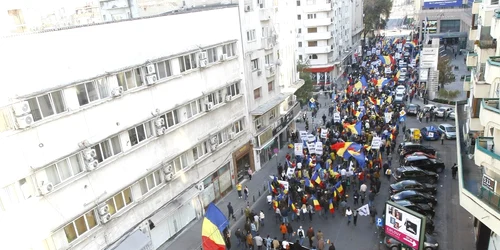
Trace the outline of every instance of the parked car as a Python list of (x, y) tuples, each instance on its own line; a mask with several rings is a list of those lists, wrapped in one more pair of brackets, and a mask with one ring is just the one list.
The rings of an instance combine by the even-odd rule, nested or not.
[(440, 135), (439, 131), (436, 127), (432, 126), (428, 126), (421, 129), (420, 130), (422, 136), (424, 140), (438, 140), (440, 139)]
[(428, 154), (421, 152), (415, 152), (411, 154), (405, 156), (404, 159), (405, 159), (410, 156), (425, 156), (430, 159), (434, 159), (438, 158), (434, 155)]
[(427, 204), (415, 203), (408, 200), (400, 200), (395, 202), (395, 203), (399, 205), (410, 209), (418, 213), (426, 216), (431, 218), (432, 219), (434, 217), (435, 213), (435, 209)]
[(421, 152), (432, 155), (436, 155), (437, 150), (430, 146), (425, 146), (417, 143), (409, 142), (403, 142), (399, 144), (398, 153), (403, 157), (409, 154), (411, 154), (415, 152)]
[[(424, 249), (427, 250), (437, 250), (439, 249), (439, 245), (436, 239), (432, 236), (426, 233), (424, 239)], [(388, 236), (386, 236), (384, 240), (385, 244), (388, 248), (392, 250), (396, 250), (400, 249), (401, 242), (400, 242), (393, 238)]]
[(404, 94), (406, 91), (406, 89), (404, 85), (398, 85), (395, 90), (396, 94), (399, 93)]
[(439, 117), (443, 117), (449, 113), (452, 109), (451, 107), (439, 107), (436, 111), (436, 116)]
[(424, 106), (423, 111), (426, 112), (432, 109), (436, 110), (434, 109), (438, 108), (434, 105), (432, 104), (428, 104)]
[(416, 104), (410, 104), (407, 109), (406, 111), (408, 115), (417, 115), (417, 113), (421, 110), (420, 105)]
[(412, 202), (415, 203), (420, 203), (427, 204), (433, 206), (437, 205), (437, 199), (432, 195), (424, 193), (421, 193), (417, 191), (411, 190), (406, 190), (408, 191), (403, 191), (393, 195), (390, 198), (391, 201), (407, 200)]
[(429, 193), (436, 194), (437, 192), (437, 187), (435, 184), (421, 183), (417, 181), (413, 180), (404, 180), (390, 185), (389, 189), (391, 194), (395, 194), (399, 192), (409, 190), (413, 190), (425, 193)]
[(400, 92), (398, 92), (400, 93), (396, 92), (394, 100), (394, 102), (403, 102), (404, 100), (404, 94)]
[(439, 176), (437, 173), (425, 170), (423, 170), (417, 167), (407, 166), (403, 166), (405, 167), (400, 167), (396, 169), (392, 175), (395, 178), (396, 182), (402, 181), (405, 180), (413, 180), (417, 181), (421, 183), (426, 183), (435, 184), (439, 180)]
[(448, 117), (449, 118), (455, 120), (456, 114), (455, 110), (453, 110), (449, 112)]
[(445, 138), (448, 139), (456, 139), (456, 128), (454, 125), (448, 124), (440, 124), (438, 127), (440, 134), (445, 134)]
[(417, 167), (421, 169), (430, 171), (440, 173), (445, 169), (445, 164), (442, 162), (434, 158), (430, 158), (424, 155), (419, 155), (415, 156), (406, 156), (403, 161), (401, 165), (408, 166), (412, 166)]

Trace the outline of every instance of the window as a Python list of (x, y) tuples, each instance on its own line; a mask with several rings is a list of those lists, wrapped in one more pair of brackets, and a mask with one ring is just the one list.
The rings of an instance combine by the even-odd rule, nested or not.
[(243, 126), (243, 121), (241, 120), (238, 121), (233, 123), (232, 127), (232, 131), (237, 134), (238, 133), (242, 131), (243, 131), (244, 127)]
[(302, 47), (302, 42), (298, 42), (298, 47)]
[(252, 70), (255, 71), (259, 69), (259, 61), (258, 59), (255, 59), (251, 60), (251, 62)]
[(299, 55), (299, 60), (303, 61), (301, 60), (303, 60), (303, 56), (301, 55)]
[(318, 56), (315, 54), (313, 54), (309, 56), (309, 59), (318, 59)]
[(166, 61), (155, 63), (157, 75), (158, 79), (162, 79), (167, 77), (172, 76), (172, 72), (170, 62), (170, 60), (166, 60)]
[(202, 157), (204, 155), (208, 153), (208, 146), (206, 141), (205, 141), (200, 144), (199, 144), (192, 149), (193, 158), (195, 161)]
[(126, 91), (143, 85), (144, 83), (141, 72), (140, 68), (120, 73), (116, 75), (118, 81), (118, 85), (122, 87), (124, 91)]
[[(452, 32), (460, 32), (460, 28), (461, 22), (460, 20), (441, 20), (440, 23), (440, 31), (441, 33)], [(497, 1), (498, 3), (498, 0)]]
[(96, 226), (97, 222), (96, 217), (93, 209), (85, 214), (75, 220), (68, 225), (64, 227), (63, 231), (64, 230), (68, 243), (70, 243), (82, 235)]
[(51, 165), (44, 170), (46, 174), (49, 182), (51, 182), (55, 186), (82, 172), (83, 170), (83, 163), (81, 158), (79, 154), (77, 154), (64, 159)]
[(309, 41), (308, 43), (308, 47), (316, 47), (317, 45), (317, 41)]
[(82, 84), (76, 85), (76, 89), (78, 101), (80, 106), (83, 106), (97, 100), (106, 98), (110, 96), (110, 92), (109, 90), (107, 81), (103, 78), (96, 81), (87, 82)]
[(133, 128), (128, 130), (129, 139), (132, 147), (143, 141), (154, 136), (153, 130), (154, 126), (152, 121), (147, 121), (149, 122), (144, 123)]
[(31, 98), (27, 100), (31, 110), (31, 113), (34, 119), (34, 121), (38, 121), (42, 119), (46, 118), (55, 114), (58, 114), (66, 111), (66, 109), (62, 93), (62, 91), (58, 90), (60, 91), (56, 91), (40, 96)]
[(298, 31), (299, 34), (301, 34), (301, 28), (299, 28)]
[(186, 151), (185, 153), (184, 153), (177, 157), (170, 163), (174, 168), (175, 171), (174, 172), (176, 173), (188, 167), (189, 167), (188, 160), (188, 155)]
[(273, 55), (274, 54), (269, 54), (265, 56), (265, 64), (268, 65), (272, 65), (274, 64)]
[(193, 53), (188, 55), (179, 57), (180, 70), (181, 72), (185, 72), (185, 71), (197, 68), (196, 53)]
[(223, 54), (225, 54), (228, 56), (226, 57), (231, 57), (236, 55), (235, 52), (235, 48), (234, 50), (235, 43), (233, 43), (229, 44), (223, 45)]
[(499, 0), (491, 0), (490, 5), (498, 5), (499, 4)]
[(132, 198), (131, 191), (130, 187), (117, 194), (105, 202), (109, 207), (109, 212), (112, 216), (113, 215), (124, 208), (128, 205), (132, 203)]
[(254, 123), (256, 130), (258, 130), (262, 128), (262, 117), (258, 116), (260, 117), (255, 118)]
[(274, 81), (270, 81), (269, 83), (268, 81), (268, 92), (270, 92), (274, 90)]
[(301, 20), (301, 15), (297, 15), (297, 20)]
[(253, 30), (251, 30), (247, 31), (247, 42), (255, 41), (256, 39), (256, 33), (254, 28)]
[(269, 115), (269, 120), (271, 120), (275, 118), (276, 116), (276, 110), (275, 109), (271, 109)]
[(228, 134), (226, 130), (223, 130), (217, 134), (218, 142), (219, 145), (224, 143), (228, 141)]
[(232, 84), (227, 87), (226, 94), (228, 95), (235, 96), (240, 94), (239, 85), (239, 83), (235, 83), (233, 84)]
[(159, 116), (164, 119), (165, 123), (165, 126), (167, 129), (179, 123), (178, 111), (177, 109), (168, 112), (163, 115)]
[(301, 6), (300, 0), (297, 0), (296, 2), (297, 6)]
[(317, 28), (308, 28), (307, 32), (308, 30), (308, 33), (317, 33)]
[(310, 19), (316, 19), (316, 14), (307, 14), (307, 18)]
[(254, 90), (254, 99), (259, 99), (261, 96), (261, 87), (258, 88)]
[(109, 158), (122, 152), (121, 146), (120, 143), (118, 136), (116, 136), (109, 139), (107, 139), (100, 143), (92, 147), (96, 152), (96, 160), (100, 163)]
[(153, 189), (158, 186), (162, 183), (161, 178), (162, 169), (155, 171), (139, 181), (138, 184), (141, 191), (141, 194), (144, 195)]
[(217, 62), (218, 60), (217, 52), (217, 48), (207, 49), (208, 61), (210, 63)]
[(212, 102), (214, 106), (218, 104), (223, 103), (222, 91), (220, 90), (212, 93), (207, 96), (207, 98), (208, 102)]
[(187, 117), (188, 119), (196, 115), (201, 112), (202, 112), (202, 105), (201, 100), (197, 100), (190, 103), (185, 106), (186, 112)]

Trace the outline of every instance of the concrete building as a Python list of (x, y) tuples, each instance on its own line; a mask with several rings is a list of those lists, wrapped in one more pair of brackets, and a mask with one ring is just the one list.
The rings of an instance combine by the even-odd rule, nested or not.
[[(189, 9), (181, 13), (129, 21), (122, 21), (56, 31), (1, 38), (0, 62), (5, 72), (4, 87), (0, 93), (0, 150), (3, 162), (0, 166), (0, 213), (2, 249), (56, 250), (122, 249), (133, 244), (138, 249), (156, 249), (192, 221), (203, 216), (203, 208), (226, 193), (236, 183), (237, 163), (240, 158), (253, 159), (252, 138), (247, 132), (252, 126), (248, 118), (243, 62), (249, 60), (242, 52), (238, 5), (226, 5)], [(248, 97), (254, 99), (251, 92)]]
[[(468, 32), (471, 27), (472, 19), (471, 9), (468, 3), (469, 0), (416, 0), (414, 1), (415, 17), (419, 31), (419, 39), (423, 41), (428, 33), (429, 37), (429, 41), (433, 38), (440, 38), (443, 44), (451, 45), (452, 44), (458, 44), (460, 49), (465, 49), (471, 46), (467, 44), (467, 38)], [(424, 25), (427, 18), (427, 30), (425, 30)]]
[(468, 52), (466, 59), (466, 64), (471, 70), (471, 75), (464, 80), (464, 90), (468, 91), (468, 101), (457, 108), (457, 132), (461, 137), (457, 144), (458, 149), (461, 153), (459, 157), (460, 203), (464, 208), (474, 216), (474, 226), (477, 249), (500, 249), (500, 185), (500, 150), (495, 145), (500, 145), (500, 50), (497, 41), (500, 37), (500, 14), (497, 0), (489, 0), (485, 1), (474, 1), (472, 7), (472, 20), (469, 38), (474, 47), (473, 51)]
[(311, 72), (312, 78), (319, 85), (327, 85), (333, 83), (353, 61), (353, 56), (361, 51), (361, 35), (363, 28), (363, 0), (355, 0), (351, 1), (347, 0), (336, 1), (326, 0), (297, 0), (297, 29), (298, 37), (297, 42), (298, 60), (308, 64)]

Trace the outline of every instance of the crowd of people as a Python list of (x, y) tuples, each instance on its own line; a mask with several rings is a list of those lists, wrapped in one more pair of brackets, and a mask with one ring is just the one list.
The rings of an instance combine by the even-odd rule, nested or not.
[[(316, 230), (311, 226), (304, 227), (300, 224), (317, 220), (333, 220), (338, 215), (347, 217), (347, 226), (356, 226), (358, 216), (369, 216), (373, 224), (378, 213), (374, 203), (384, 175), (389, 179), (391, 174), (392, 156), (395, 150), (400, 127), (405, 131), (406, 113), (404, 109), (406, 101), (395, 103), (396, 86), (405, 86), (405, 99), (411, 100), (416, 96), (422, 96), (417, 73), (409, 67), (405, 70), (406, 76), (402, 81), (398, 65), (401, 62), (412, 64), (418, 63), (418, 50), (413, 40), (377, 38), (368, 45), (363, 58), (353, 65), (350, 73), (346, 73), (346, 84), (338, 84), (330, 89), (324, 89), (331, 103), (324, 106), (329, 112), (314, 122), (321, 104), (312, 97), (308, 104), (309, 111), (302, 116), (306, 130), (294, 132), (290, 147), (295, 149), (293, 155), (287, 154), (284, 162), (279, 164), (275, 175), (270, 176), (269, 188), (272, 193), (268, 196), (269, 212), (259, 211), (254, 213), (248, 205), (245, 211), (246, 222), (243, 229), (238, 229), (234, 234), (238, 241), (238, 246), (254, 249), (302, 249), (336, 250), (334, 243), (325, 237), (323, 232)], [(259, 235), (259, 228), (273, 220), (281, 235), (277, 236)], [(360, 209), (365, 206), (368, 211)], [(309, 130), (309, 121), (312, 126)]]

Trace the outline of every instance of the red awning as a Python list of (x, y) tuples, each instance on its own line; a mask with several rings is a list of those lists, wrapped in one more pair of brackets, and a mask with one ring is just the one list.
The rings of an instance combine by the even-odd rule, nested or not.
[(333, 71), (334, 67), (335, 66), (330, 66), (330, 67), (314, 68), (308, 68), (304, 70), (310, 72), (314, 73), (318, 73), (321, 72), (321, 73)]

